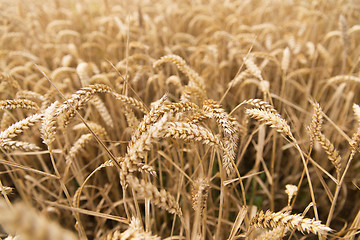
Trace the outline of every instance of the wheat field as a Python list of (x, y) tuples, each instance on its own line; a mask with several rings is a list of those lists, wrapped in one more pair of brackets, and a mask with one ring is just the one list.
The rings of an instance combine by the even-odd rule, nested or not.
[(360, 1), (356, 0), (223, 0), (48, 0), (0, 0), (0, 13), (0, 239), (12, 240), (135, 239), (184, 239), (188, 240), (219, 239), (360, 239), (360, 61)]

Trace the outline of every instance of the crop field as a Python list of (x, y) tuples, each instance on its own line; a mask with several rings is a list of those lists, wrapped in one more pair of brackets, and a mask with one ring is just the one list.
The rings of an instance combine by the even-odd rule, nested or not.
[(45, 0), (0, 0), (0, 239), (7, 240), (155, 240), (320, 239), (360, 239), (360, 0)]

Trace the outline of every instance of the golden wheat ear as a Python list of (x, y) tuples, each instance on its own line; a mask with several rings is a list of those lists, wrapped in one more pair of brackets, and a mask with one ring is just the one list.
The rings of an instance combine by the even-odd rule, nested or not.
[(55, 239), (78, 240), (77, 236), (72, 232), (63, 228), (56, 223), (51, 221), (38, 213), (30, 207), (22, 203), (17, 203), (10, 209), (5, 202), (6, 201), (0, 200), (0, 212), (1, 210), (0, 223), (1, 225), (8, 234), (13, 236), (18, 235), (19, 239), (28, 240), (35, 240), (33, 239), (42, 240)]
[(340, 178), (341, 166), (341, 157), (339, 153), (335, 147), (325, 135), (321, 132), (321, 128), (323, 120), (323, 113), (321, 108), (319, 104), (315, 102), (314, 107), (314, 111), (311, 123), (309, 127), (310, 131), (310, 140), (312, 145), (314, 141), (315, 140), (320, 143), (321, 146), (325, 151), (328, 156), (328, 158), (336, 169), (337, 177), (338, 180)]
[(118, 231), (120, 230), (115, 230), (115, 231), (108, 234), (106, 238), (106, 240), (116, 240), (129, 239), (133, 239), (156, 240), (160, 240), (161, 238), (155, 235), (152, 235), (151, 232), (146, 232), (143, 227), (139, 218), (133, 217), (132, 216), (128, 229), (123, 232)]
[(251, 226), (259, 228), (269, 228), (284, 227), (289, 230), (293, 230), (295, 229), (304, 233), (312, 233), (317, 234), (326, 235), (327, 233), (332, 231), (332, 229), (324, 225), (319, 221), (313, 219), (305, 218), (299, 214), (294, 214), (279, 212), (273, 212), (268, 209), (265, 213), (262, 211), (259, 212), (251, 219), (250, 224)]
[(137, 193), (138, 197), (145, 198), (147, 198), (157, 206), (169, 212), (169, 213), (176, 214), (180, 216), (182, 216), (182, 212), (180, 207), (179, 205), (173, 196), (164, 189), (158, 190), (153, 184), (149, 182), (145, 182), (143, 179), (139, 180), (139, 179), (132, 175), (129, 175), (127, 178), (128, 183)]
[(290, 138), (292, 140), (296, 139), (292, 135), (290, 127), (286, 121), (277, 113), (275, 113), (268, 111), (260, 109), (254, 109), (256, 108), (252, 109), (246, 109), (246, 114), (250, 116), (252, 118), (254, 118), (267, 125), (268, 125), (273, 128), (277, 131), (284, 134)]
[(202, 98), (206, 98), (205, 82), (203, 78), (195, 71), (187, 65), (184, 59), (177, 55), (171, 54), (162, 57), (158, 60), (153, 63), (153, 67), (155, 68), (160, 66), (161, 64), (166, 63), (172, 63), (176, 65), (180, 71), (186, 75), (189, 79), (189, 83), (188, 86), (190, 87), (194, 87), (198, 92), (201, 96)]
[(1, 100), (0, 103), (0, 109), (12, 109), (19, 108), (35, 110), (39, 110), (39, 109), (38, 105), (34, 102), (30, 100), (24, 99), (15, 99), (13, 100)]

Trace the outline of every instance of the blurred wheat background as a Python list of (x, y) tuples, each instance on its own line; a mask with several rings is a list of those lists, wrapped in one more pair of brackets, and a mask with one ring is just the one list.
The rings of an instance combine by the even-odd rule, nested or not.
[(360, 0), (271, 0), (267, 1), (251, 0), (162, 0), (82, 0), (0, 0), (0, 194), (0, 239), (67, 239), (192, 239), (358, 239), (360, 227), (360, 127)]

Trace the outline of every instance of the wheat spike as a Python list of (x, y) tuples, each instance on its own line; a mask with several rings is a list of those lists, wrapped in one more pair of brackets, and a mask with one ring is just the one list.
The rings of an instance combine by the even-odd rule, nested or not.
[(165, 132), (164, 137), (169, 137), (177, 139), (183, 139), (181, 140), (191, 141), (193, 140), (202, 142), (203, 144), (214, 145), (222, 146), (221, 142), (215, 135), (205, 128), (197, 125), (196, 124), (181, 122), (168, 122), (164, 130)]
[(192, 206), (195, 211), (200, 211), (200, 213), (201, 215), (206, 205), (207, 197), (208, 197), (209, 185), (209, 180), (206, 178), (198, 178), (194, 183), (192, 186)]
[(262, 81), (264, 80), (261, 74), (261, 70), (260, 70), (251, 58), (247, 57), (245, 59), (244, 57), (244, 62), (250, 74), (251, 74), (257, 78)]
[(232, 86), (233, 87), (240, 83), (245, 79), (250, 78), (252, 75), (248, 69), (245, 69), (247, 70), (241, 72), (241, 73), (237, 75), (229, 82), (228, 87)]
[(40, 149), (41, 148), (35, 145), (36, 144), (26, 142), (18, 141), (14, 141), (6, 139), (0, 142), (0, 146), (6, 150), (11, 151), (15, 150), (30, 151), (39, 151)]
[(358, 122), (359, 125), (360, 123), (360, 106), (354, 103), (353, 106), (354, 116), (355, 114), (356, 119)]
[(290, 63), (290, 49), (287, 47), (286, 47), (283, 52), (283, 55), (281, 63), (281, 68), (284, 73), (287, 73)]
[(94, 106), (100, 114), (101, 117), (104, 121), (110, 128), (114, 128), (114, 124), (111, 116), (107, 108), (102, 100), (97, 96), (93, 96), (91, 100), (90, 101)]
[(276, 114), (278, 113), (276, 109), (271, 105), (267, 102), (260, 99), (249, 99), (244, 101), (240, 104), (247, 104), (252, 105), (252, 106), (263, 110), (266, 111)]
[[(62, 116), (61, 117), (62, 125), (64, 127), (68, 124), (71, 119), (75, 114), (75, 110), (77, 110), (81, 109), (84, 105), (86, 103), (92, 98), (94, 94), (99, 93), (107, 93), (112, 92), (111, 88), (105, 85), (101, 84), (93, 84), (95, 85), (90, 85), (79, 90), (74, 94), (58, 108), (57, 114)], [(73, 108), (69, 105), (70, 103), (73, 107)]]
[(240, 124), (233, 118), (228, 115), (225, 111), (219, 104), (212, 100), (206, 100), (203, 105), (203, 109), (206, 115), (210, 118), (215, 118), (217, 122), (223, 129), (225, 133), (225, 136), (223, 140), (223, 144), (225, 151), (223, 158), (223, 164), (226, 171), (229, 176), (233, 172), (233, 168), (232, 161), (234, 161), (236, 154), (237, 144), (239, 137), (239, 129)]
[(30, 100), (24, 99), (16, 99), (14, 100), (1, 100), (0, 103), (0, 109), (10, 109), (21, 108), (28, 109), (37, 110), (39, 109), (38, 105), (34, 102)]
[(56, 113), (57, 109), (60, 105), (59, 101), (55, 101), (55, 102), (45, 109), (44, 114), (42, 121), (41, 130), (40, 128), (41, 135), (43, 139), (43, 143), (47, 145), (48, 146), (55, 140), (56, 128), (55, 126), (56, 122)]
[(158, 60), (153, 63), (153, 67), (155, 68), (159, 66), (164, 63), (169, 62), (175, 64), (181, 72), (185, 74), (189, 79), (189, 86), (191, 87), (195, 87), (201, 90), (201, 94), (202, 96), (206, 96), (205, 87), (205, 82), (203, 78), (199, 76), (199, 74), (192, 69), (186, 64), (185, 60), (180, 57), (181, 56), (170, 54), (172, 55), (167, 55), (162, 57)]
[(338, 152), (336, 148), (334, 146), (330, 141), (322, 132), (321, 134), (321, 128), (323, 120), (323, 113), (321, 108), (319, 104), (315, 102), (314, 107), (314, 112), (310, 126), (310, 136), (311, 144), (313, 144), (314, 140), (318, 141), (327, 154), (329, 159), (335, 168), (337, 173), (337, 177), (339, 178), (340, 177), (341, 165), (341, 157)]
[(265, 213), (262, 211), (258, 212), (251, 220), (250, 225), (256, 227), (267, 228), (285, 227), (290, 230), (294, 230), (295, 229), (299, 231), (309, 233), (320, 234), (324, 235), (333, 230), (332, 229), (324, 225), (319, 221), (313, 219), (305, 218), (299, 214), (295, 214), (291, 215), (290, 213), (276, 212), (272, 212), (268, 209)]
[(13, 235), (17, 235), (21, 236), (20, 240), (50, 240), (48, 239), (57, 240), (77, 240), (76, 235), (68, 230), (64, 229), (56, 223), (48, 219), (41, 215), (36, 212), (31, 208), (22, 203), (18, 203), (14, 204), (12, 209), (8, 207), (3, 199), (0, 203), (0, 209), (2, 214), (0, 216), (0, 224), (8, 234)]
[(134, 107), (144, 113), (148, 113), (148, 111), (146, 107), (143, 103), (139, 101), (134, 98), (123, 95), (113, 92), (112, 91), (112, 96), (113, 94), (115, 98), (129, 105), (130, 106)]
[(287, 123), (279, 114), (277, 114), (259, 109), (247, 109), (246, 112), (249, 116), (258, 120), (259, 120), (269, 126), (276, 129), (279, 132), (286, 134), (290, 139), (294, 140), (294, 138), (291, 132), (290, 126)]
[(17, 92), (15, 97), (18, 99), (33, 99), (41, 101), (41, 102), (45, 100), (44, 96), (36, 92), (32, 91), (31, 91), (22, 90)]
[[(84, 134), (78, 139), (77, 140), (70, 149), (69, 152), (69, 153), (66, 157), (67, 164), (68, 163), (70, 163), (75, 157), (78, 152), (85, 147), (88, 142), (93, 138), (93, 134), (91, 133), (87, 133), (89, 134)], [(92, 130), (94, 133), (100, 137), (103, 137), (107, 135), (105, 130), (101, 127), (93, 127)], [(95, 125), (94, 124), (88, 126), (90, 126), (90, 127)]]
[(145, 182), (143, 179), (139, 180), (139, 179), (131, 175), (127, 176), (128, 183), (137, 193), (139, 198), (147, 198), (159, 207), (169, 212), (169, 213), (176, 214), (180, 216), (182, 215), (181, 209), (180, 208), (174, 197), (169, 193), (163, 189), (159, 191), (153, 184)]
[(310, 130), (310, 140), (312, 146), (315, 139), (316, 139), (316, 135), (318, 135), (321, 131), (321, 129), (323, 121), (323, 113), (319, 104), (317, 103), (316, 102), (313, 106), (314, 108), (314, 112), (312, 116), (312, 120), (309, 128)]
[(259, 236), (254, 239), (256, 240), (279, 240), (283, 239), (283, 238), (286, 234), (288, 232), (287, 228), (283, 227), (280, 226), (280, 227), (273, 228), (272, 230), (269, 230), (264, 233), (263, 233)]
[(40, 121), (42, 119), (43, 115), (44, 114), (34, 114), (30, 116), (13, 124), (9, 127), (0, 133), (0, 141), (5, 141), (15, 137), (19, 134), (23, 132), (25, 129), (29, 129), (31, 126), (35, 125), (35, 123)]
[[(87, 121), (87, 124), (95, 133), (100, 135), (101, 136), (108, 138), (109, 136), (105, 128), (98, 124), (98, 123)], [(81, 123), (74, 126), (73, 125), (73, 130), (77, 131), (88, 132), (90, 131), (84, 123)]]
[(144, 231), (142, 224), (141, 226), (141, 222), (138, 218), (132, 217), (129, 226), (127, 230), (121, 233), (119, 230), (117, 230), (113, 232), (108, 234), (106, 240), (160, 240), (161, 238), (155, 235), (153, 235), (149, 232)]

